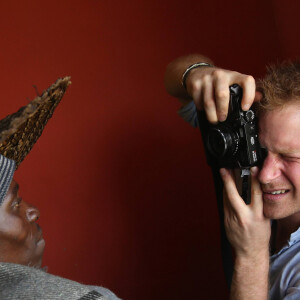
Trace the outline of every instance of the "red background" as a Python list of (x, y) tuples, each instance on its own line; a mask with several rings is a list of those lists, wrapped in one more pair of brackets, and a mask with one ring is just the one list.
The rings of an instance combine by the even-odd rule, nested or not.
[(104, 285), (125, 299), (226, 299), (228, 294), (221, 265), (218, 218), (210, 171), (205, 162), (199, 132), (183, 122), (177, 115), (178, 102), (166, 94), (163, 84), (164, 71), (168, 62), (181, 55), (198, 52), (211, 56), (217, 65), (261, 77), (267, 63), (285, 58), (296, 57), (300, 51), (298, 13), (300, 5), (295, 2), (267, 1), (138, 1), (54, 0), (50, 1), (0, 1), (0, 16), (1, 116), (6, 116), (35, 97), (34, 84), (40, 93), (59, 77), (72, 75), (72, 83), (42, 137), (16, 173), (24, 200), (32, 203), (40, 208), (46, 244), (44, 264), (49, 267), (49, 272), (89, 284)]

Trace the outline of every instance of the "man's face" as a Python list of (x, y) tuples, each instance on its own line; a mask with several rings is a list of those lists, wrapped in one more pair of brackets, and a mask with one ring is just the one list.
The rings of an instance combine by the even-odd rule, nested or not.
[(42, 258), (45, 245), (45, 242), (42, 236), (42, 231), (36, 222), (39, 217), (39, 211), (21, 199), (18, 193), (19, 185), (13, 180), (6, 196), (0, 208), (0, 262), (9, 262), (31, 266), (40, 267), (42, 262)]
[(260, 134), (259, 134), (261, 145), (268, 150), (268, 154), (265, 160), (259, 175), (259, 179), (263, 191), (264, 209), (264, 215), (269, 218), (276, 219), (284, 218), (292, 215), (300, 218), (300, 108), (299, 104), (292, 103), (283, 108), (264, 113), (260, 118), (259, 124)]

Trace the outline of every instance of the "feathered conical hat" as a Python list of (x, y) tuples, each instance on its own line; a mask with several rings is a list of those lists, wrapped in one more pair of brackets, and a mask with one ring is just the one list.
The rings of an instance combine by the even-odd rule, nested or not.
[(9, 115), (0, 121), (0, 153), (7, 158), (14, 160), (17, 168), (32, 148), (42, 133), (45, 126), (52, 115), (55, 109), (60, 102), (69, 84), (71, 84), (70, 77), (66, 77), (59, 79), (39, 96), (37, 97), (27, 105), (19, 109), (16, 113)]
[(0, 121), (0, 205), (1, 205), (9, 188), (15, 170), (30, 151), (42, 133), (45, 126), (52, 115), (55, 109), (61, 100), (70, 82), (70, 77), (66, 77), (59, 79), (45, 91), (41, 95), (37, 97), (27, 105), (19, 109), (16, 113), (9, 115)]

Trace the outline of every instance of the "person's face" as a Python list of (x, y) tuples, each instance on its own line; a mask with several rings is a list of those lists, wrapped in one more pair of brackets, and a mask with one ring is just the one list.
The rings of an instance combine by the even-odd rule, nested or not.
[(260, 118), (259, 123), (260, 132), (259, 136), (262, 147), (268, 149), (268, 154), (264, 162), (261, 170), (259, 174), (259, 179), (263, 191), (264, 211), (264, 215), (269, 218), (275, 219), (279, 219), (287, 217), (300, 215), (300, 108), (299, 104), (292, 103), (283, 108), (264, 113)]
[(6, 196), (0, 208), (0, 261), (21, 264), (31, 266), (40, 267), (42, 262), (42, 258), (45, 245), (45, 242), (42, 236), (42, 231), (36, 221), (39, 217), (39, 213), (38, 209), (28, 204), (20, 198), (18, 191), (19, 187), (17, 183), (13, 180)]

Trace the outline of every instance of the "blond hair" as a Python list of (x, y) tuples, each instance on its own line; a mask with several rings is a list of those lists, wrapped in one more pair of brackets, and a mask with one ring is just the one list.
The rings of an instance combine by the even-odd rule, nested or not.
[(263, 97), (258, 106), (259, 110), (263, 111), (276, 109), (277, 108), (282, 107), (292, 101), (299, 100), (300, 105), (300, 61), (286, 61), (275, 65), (271, 65), (267, 67), (267, 72), (264, 78), (259, 80), (257, 83), (257, 90), (262, 93)]

